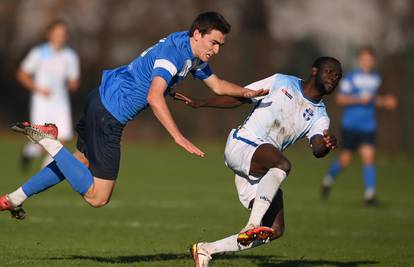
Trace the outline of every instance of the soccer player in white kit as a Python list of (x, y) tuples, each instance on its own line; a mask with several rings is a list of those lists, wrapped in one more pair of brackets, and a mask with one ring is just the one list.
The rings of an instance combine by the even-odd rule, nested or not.
[[(68, 38), (68, 28), (66, 23), (60, 19), (50, 24), (47, 31), (47, 42), (32, 48), (22, 62), (20, 67), (17, 72), (16, 78), (26, 89), (32, 93), (30, 107), (30, 121), (34, 124), (55, 123), (59, 129), (58, 139), (64, 142), (71, 140), (73, 135), (71, 109), (69, 95), (69, 91), (76, 91), (79, 87), (79, 61), (77, 53), (72, 49), (66, 46), (66, 42)], [(39, 145), (28, 142), (24, 147), (22, 151), (21, 162), (22, 169), (26, 170), (31, 159), (42, 154), (42, 149)], [(48, 156), (44, 163), (46, 165), (51, 158)]]
[[(277, 74), (246, 86), (251, 89), (271, 88), (268, 95), (254, 100), (256, 106), (251, 113), (239, 127), (230, 131), (225, 150), (225, 164), (235, 172), (235, 181), (240, 200), (244, 207), (251, 209), (251, 214), (246, 226), (238, 233), (214, 242), (195, 243), (190, 250), (195, 262), (196, 267), (208, 265), (212, 254), (243, 250), (263, 244), (280, 237), (284, 230), (283, 205), (283, 196), (279, 186), (286, 179), (291, 167), (290, 163), (281, 152), (300, 139), (306, 136), (309, 140), (314, 156), (318, 158), (324, 156), (336, 146), (336, 138), (328, 132), (329, 120), (322, 97), (335, 89), (342, 76), (341, 62), (331, 57), (320, 57), (313, 63), (310, 77), (306, 82), (296, 77), (281, 74)], [(211, 98), (206, 100), (193, 100), (177, 92), (174, 97), (195, 108), (204, 107), (231, 108), (251, 101), (246, 99), (223, 96)]]

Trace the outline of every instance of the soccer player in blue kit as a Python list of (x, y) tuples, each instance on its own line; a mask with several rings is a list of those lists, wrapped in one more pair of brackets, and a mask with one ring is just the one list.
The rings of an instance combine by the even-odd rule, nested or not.
[(219, 53), (220, 47), (224, 44), (226, 35), (230, 32), (230, 25), (221, 14), (214, 12), (200, 13), (193, 23), (189, 31), (177, 32), (171, 34), (146, 50), (128, 65), (104, 71), (100, 86), (89, 94), (83, 115), (76, 127), (78, 133), (77, 150), (72, 154), (56, 139), (58, 130), (54, 124), (34, 125), (28, 122), (17, 123), (12, 126), (13, 130), (25, 134), (30, 140), (43, 146), (54, 160), (15, 191), (0, 197), (0, 210), (9, 210), (14, 218), (23, 219), (25, 215), (22, 204), (26, 199), (59, 183), (63, 180), (67, 180), (71, 187), (82, 196), (85, 201), (94, 207), (101, 207), (109, 202), (118, 174), (120, 158), (120, 142), (123, 129), (127, 123), (143, 110), (149, 106), (156, 117), (169, 133), (176, 143), (190, 153), (203, 158), (204, 153), (183, 136), (174, 121), (164, 98), (180, 80), (190, 73), (197, 79), (201, 80), (216, 94), (251, 98), (267, 94), (269, 90), (263, 89), (258, 91), (247, 89), (221, 79), (212, 73), (208, 63), (209, 59)]
[(340, 83), (340, 89), (336, 99), (338, 104), (344, 107), (344, 111), (342, 119), (342, 149), (338, 158), (333, 162), (323, 180), (321, 193), (324, 200), (328, 197), (336, 177), (340, 174), (341, 171), (349, 165), (352, 159), (352, 154), (356, 149), (360, 153), (363, 166), (363, 175), (365, 187), (364, 200), (367, 205), (374, 205), (377, 203), (375, 190), (376, 182), (375, 150), (377, 125), (375, 111), (376, 107), (384, 108), (390, 110), (394, 110), (397, 105), (397, 99), (392, 95), (378, 95), (378, 91), (381, 84), (381, 78), (378, 72), (374, 70), (376, 58), (375, 51), (370, 47), (362, 47), (358, 53), (358, 63), (359, 67), (347, 73)]

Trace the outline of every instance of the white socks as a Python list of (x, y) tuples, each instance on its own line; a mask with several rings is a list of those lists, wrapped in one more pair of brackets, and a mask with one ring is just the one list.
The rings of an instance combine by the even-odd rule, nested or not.
[(63, 146), (60, 142), (61, 141), (53, 139), (47, 138), (41, 139), (38, 143), (43, 146), (45, 150), (49, 153), (51, 157), (54, 157), (60, 150)]
[(34, 158), (41, 155), (43, 150), (42, 149), (40, 145), (32, 143), (33, 142), (27, 142), (24, 146), (22, 151), (23, 155), (29, 158)]
[(323, 179), (322, 183), (324, 186), (331, 187), (333, 184), (335, 180), (334, 179), (331, 175), (327, 174)]
[(8, 198), (11, 203), (14, 207), (16, 207), (20, 205), (28, 198), (22, 189), (22, 187), (19, 187), (17, 190), (9, 194), (8, 193)]
[(287, 176), (286, 172), (280, 169), (276, 168), (271, 168), (261, 179), (258, 185), (256, 195), (250, 216), (247, 225), (260, 226), (262, 221), (263, 217), (267, 211), (273, 199), (281, 184), (286, 177)]
[(211, 255), (218, 253), (231, 252), (233, 252), (245, 250), (265, 244), (271, 241), (269, 239), (262, 241), (255, 241), (246, 246), (241, 246), (243, 245), (238, 244), (237, 240), (238, 234), (234, 234), (236, 235), (233, 235), (217, 241), (209, 243), (201, 243), (202, 247)]

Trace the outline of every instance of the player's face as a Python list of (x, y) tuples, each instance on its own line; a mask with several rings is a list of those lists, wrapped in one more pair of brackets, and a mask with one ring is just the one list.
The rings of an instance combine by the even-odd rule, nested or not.
[(51, 42), (53, 46), (59, 49), (60, 48), (64, 46), (67, 40), (68, 36), (68, 32), (66, 26), (62, 24), (58, 24), (52, 28), (49, 32), (48, 39), (49, 37), (49, 42)]
[(375, 64), (375, 56), (369, 52), (365, 51), (362, 51), (358, 57), (358, 62), (363, 72), (369, 72), (374, 68)]
[(316, 86), (320, 92), (324, 93), (325, 94), (329, 94), (333, 92), (337, 86), (339, 82), (342, 77), (342, 70), (340, 65), (332, 63), (327, 63), (322, 65), (318, 71), (316, 79)]
[(197, 47), (196, 51), (195, 56), (205, 62), (215, 55), (218, 54), (221, 46), (224, 45), (225, 39), (225, 35), (219, 31), (217, 30), (211, 30), (210, 33), (202, 35), (197, 29), (194, 33), (194, 38), (196, 42), (196, 47)]

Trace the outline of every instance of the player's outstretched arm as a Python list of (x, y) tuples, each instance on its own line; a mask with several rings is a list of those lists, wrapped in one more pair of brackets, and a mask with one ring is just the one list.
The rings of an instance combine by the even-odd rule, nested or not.
[(179, 130), (169, 110), (164, 97), (164, 92), (168, 86), (166, 82), (163, 78), (156, 76), (153, 80), (150, 87), (148, 95), (147, 100), (154, 114), (164, 127), (169, 133), (173, 138), (175, 142), (186, 150), (190, 153), (202, 157), (204, 156), (204, 152), (203, 152), (184, 137)]
[(373, 97), (371, 96), (362, 97), (345, 95), (340, 93), (338, 93), (336, 97), (336, 101), (338, 105), (344, 106), (353, 105), (366, 105), (373, 101)]
[(172, 97), (176, 100), (184, 102), (187, 105), (193, 108), (209, 107), (212, 108), (234, 108), (239, 106), (245, 103), (252, 103), (252, 102), (249, 98), (245, 98), (226, 96), (218, 96), (210, 98), (198, 100), (196, 99), (192, 99), (188, 97), (187, 96), (177, 92), (171, 94)]
[(236, 97), (251, 98), (267, 95), (269, 93), (269, 89), (265, 89), (253, 90), (239, 86), (230, 82), (220, 79), (213, 73), (211, 76), (204, 80), (205, 84), (217, 95), (224, 95)]
[(398, 105), (398, 101), (397, 99), (394, 95), (390, 94), (385, 94), (387, 95), (381, 95), (377, 96), (376, 101), (376, 106), (380, 108), (384, 108), (392, 111), (396, 109)]
[(316, 158), (320, 158), (325, 156), (332, 150), (336, 148), (337, 142), (336, 137), (332, 134), (327, 131), (329, 130), (324, 130), (323, 135), (316, 135), (311, 138), (311, 146), (313, 154)]

